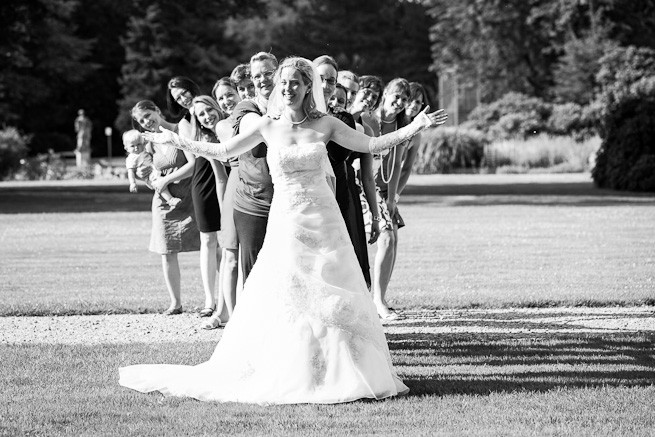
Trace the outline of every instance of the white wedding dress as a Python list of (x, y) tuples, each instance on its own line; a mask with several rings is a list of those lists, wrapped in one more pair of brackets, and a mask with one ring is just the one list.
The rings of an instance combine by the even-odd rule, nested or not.
[(405, 393), (409, 390), (395, 374), (382, 327), (368, 291), (335, 197), (326, 180), (326, 170), (329, 166), (324, 142), (269, 147), (267, 159), (275, 188), (264, 245), (241, 293), (235, 311), (209, 361), (195, 366), (165, 365), (137, 365), (120, 368), (120, 384), (142, 392), (158, 391), (168, 396), (186, 396), (205, 401), (238, 402), (270, 404), (347, 402), (362, 398), (379, 399)]

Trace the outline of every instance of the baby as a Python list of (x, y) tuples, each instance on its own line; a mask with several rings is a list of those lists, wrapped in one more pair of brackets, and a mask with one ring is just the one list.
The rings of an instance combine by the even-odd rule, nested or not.
[[(129, 183), (130, 183), (130, 192), (135, 193), (138, 191), (136, 181), (137, 178), (136, 173), (137, 169), (143, 167), (152, 167), (152, 171), (145, 182), (149, 188), (153, 189), (152, 183), (157, 177), (157, 171), (153, 165), (152, 155), (145, 150), (145, 140), (139, 131), (133, 129), (124, 132), (122, 137), (124, 148), (128, 154), (126, 158), (126, 165)], [(158, 193), (170, 206), (176, 206), (182, 199), (172, 196), (167, 186)]]

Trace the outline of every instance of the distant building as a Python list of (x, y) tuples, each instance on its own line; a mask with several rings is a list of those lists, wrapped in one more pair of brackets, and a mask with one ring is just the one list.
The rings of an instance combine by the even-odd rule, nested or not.
[(456, 68), (452, 68), (448, 70), (440, 72), (439, 77), (439, 106), (447, 111), (449, 115), (448, 121), (446, 125), (453, 126), (457, 126), (465, 121), (472, 110), (480, 104), (480, 89), (478, 84), (470, 81), (463, 81), (458, 73)]

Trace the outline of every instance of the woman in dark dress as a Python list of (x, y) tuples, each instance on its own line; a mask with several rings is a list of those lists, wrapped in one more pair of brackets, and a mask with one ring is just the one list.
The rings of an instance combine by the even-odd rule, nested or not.
[[(202, 157), (196, 157), (191, 186), (192, 195), (195, 213), (201, 240), (200, 257), (200, 268), (205, 297), (204, 307), (198, 314), (202, 317), (210, 317), (216, 307), (216, 283), (221, 253), (218, 249), (218, 232), (220, 228), (220, 212), (219, 197), (217, 193), (217, 185), (225, 186), (227, 182), (227, 175), (223, 166), (214, 160), (208, 160)], [(179, 133), (182, 137), (194, 140), (202, 140), (202, 131), (194, 115), (189, 111), (193, 105), (193, 99), (200, 94), (199, 87), (192, 80), (185, 77), (178, 76), (171, 79), (168, 84), (167, 101), (170, 113), (175, 117), (183, 116), (179, 123)]]
[[(335, 181), (335, 196), (343, 217), (361, 269), (368, 287), (370, 288), (371, 280), (365, 233), (363, 233), (363, 220), (357, 217), (352, 213), (353, 203), (348, 178), (347, 161), (352, 151), (345, 148), (331, 140), (327, 145), (328, 157), (334, 173)], [(323, 93), (326, 102), (330, 102), (332, 97), (336, 90), (337, 82), (338, 66), (335, 60), (326, 54), (314, 59), (313, 63), (321, 77)], [(337, 118), (353, 129), (357, 126), (351, 114), (333, 104), (328, 108), (329, 114)]]
[[(200, 326), (204, 329), (215, 329), (228, 321), (236, 303), (238, 280), (238, 253), (239, 246), (234, 219), (234, 198), (239, 172), (239, 161), (237, 156), (222, 162), (228, 174), (228, 181), (223, 194), (221, 206), (221, 230), (219, 234), (219, 244), (222, 250), (222, 257), (219, 276), (219, 303), (214, 314)], [(234, 111), (236, 106), (241, 100), (235, 84), (230, 78), (223, 77), (217, 81), (212, 90), (213, 100), (224, 118), (217, 122), (211, 127), (218, 140), (222, 142), (232, 137), (233, 129), (230, 117)]]

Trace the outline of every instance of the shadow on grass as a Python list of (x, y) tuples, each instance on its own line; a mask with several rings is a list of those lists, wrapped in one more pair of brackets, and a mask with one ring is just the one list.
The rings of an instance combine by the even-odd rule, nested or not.
[(150, 211), (153, 193), (146, 187), (140, 187), (138, 193), (129, 193), (127, 182), (125, 185), (110, 184), (106, 185), (70, 186), (45, 186), (41, 185), (0, 188), (0, 214), (37, 213), (106, 212), (119, 212)]
[(607, 334), (555, 334), (550, 333), (536, 334), (429, 334), (391, 334), (387, 336), (394, 358), (394, 364), (405, 370), (404, 381), (411, 389), (410, 396), (436, 395), (483, 395), (521, 391), (535, 391), (542, 392), (564, 388), (624, 387), (651, 386), (655, 380), (655, 359), (652, 352), (655, 336), (648, 334), (623, 333)]
[(449, 206), (523, 205), (532, 205), (557, 206), (561, 205), (580, 206), (648, 205), (653, 205), (655, 201), (655, 193), (625, 192), (598, 188), (590, 181), (564, 182), (527, 182), (492, 184), (479, 184), (445, 183), (441, 182), (430, 185), (408, 185), (403, 193), (402, 204), (423, 204), (430, 203), (445, 204)]
[(494, 206), (513, 205), (536, 206), (606, 207), (615, 206), (638, 206), (651, 207), (655, 205), (655, 198), (647, 195), (637, 195), (633, 193), (622, 195), (611, 195), (582, 196), (570, 195), (539, 195), (535, 194), (509, 195), (478, 194), (469, 196), (461, 195), (418, 195), (404, 196), (401, 201), (402, 205), (428, 205), (453, 207), (464, 206)]
[[(567, 182), (548, 182), (492, 183), (469, 184), (440, 182), (429, 185), (408, 185), (401, 200), (402, 204), (444, 204), (450, 206), (526, 205), (610, 206), (617, 205), (654, 205), (655, 195), (651, 193), (622, 192), (596, 188), (591, 181)], [(92, 181), (85, 185), (83, 181), (75, 184), (39, 183), (30, 184), (0, 185), (0, 214), (133, 211), (149, 211), (153, 192), (142, 186), (137, 194), (129, 193), (127, 181), (102, 183)]]

